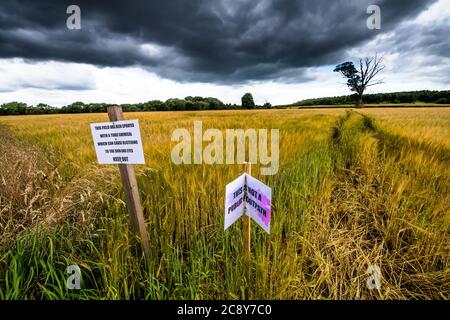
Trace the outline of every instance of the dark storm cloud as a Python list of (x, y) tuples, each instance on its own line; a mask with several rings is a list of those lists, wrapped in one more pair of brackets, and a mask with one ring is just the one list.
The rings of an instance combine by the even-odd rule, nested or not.
[(402, 52), (415, 52), (430, 55), (434, 55), (438, 57), (445, 57), (450, 58), (450, 43), (449, 39), (450, 31), (450, 23), (444, 24), (432, 24), (425, 27), (420, 25), (406, 25), (396, 30), (395, 42), (392, 41), (391, 49)]
[(372, 46), (384, 54), (390, 54), (397, 57), (395, 68), (404, 72), (414, 72), (418, 75), (429, 78), (438, 83), (450, 84), (450, 66), (447, 61), (450, 59), (450, 42), (447, 37), (450, 33), (450, 21), (441, 20), (426, 24), (414, 23), (405, 23), (398, 27), (385, 38), (376, 40), (378, 41)]
[[(164, 77), (182, 81), (194, 81), (224, 83), (234, 83), (272, 79), (278, 81), (305, 81), (310, 79), (306, 68), (340, 62), (344, 51), (374, 38), (377, 34), (391, 30), (401, 22), (416, 15), (430, 5), (435, 0), (378, 0), (345, 0), (323, 1), (287, 0), (260, 1), (248, 0), (223, 0), (219, 1), (203, 0), (129, 1), (44, 1), (2, 1), (0, 5), (0, 58), (19, 57), (36, 60), (54, 60), (87, 63), (99, 66), (125, 66), (140, 65)], [(366, 10), (369, 4), (378, 4), (382, 11), (382, 31), (367, 30), (366, 23), (367, 15)], [(65, 24), (67, 16), (66, 9), (69, 4), (80, 5), (82, 16), (82, 30), (68, 30)]]

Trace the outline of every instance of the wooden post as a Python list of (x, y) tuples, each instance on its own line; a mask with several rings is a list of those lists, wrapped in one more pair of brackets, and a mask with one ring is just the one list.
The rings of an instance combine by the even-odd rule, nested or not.
[[(125, 194), (128, 209), (134, 233), (139, 235), (142, 243), (144, 253), (147, 260), (150, 258), (150, 252), (149, 239), (145, 224), (136, 177), (133, 165), (127, 164), (118, 164)], [(112, 106), (107, 108), (108, 115), (111, 122), (114, 122), (124, 120), (121, 106)]]
[[(244, 226), (244, 237), (245, 255), (248, 260), (250, 259), (251, 249), (251, 220), (250, 216), (245, 215), (243, 218)], [(251, 175), (251, 163), (245, 161), (244, 166), (244, 172), (248, 174), (249, 175)]]

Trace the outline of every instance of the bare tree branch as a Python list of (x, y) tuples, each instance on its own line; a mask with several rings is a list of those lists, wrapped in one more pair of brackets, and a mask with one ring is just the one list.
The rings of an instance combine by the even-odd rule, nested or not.
[(358, 94), (358, 99), (357, 103), (358, 105), (362, 104), (362, 98), (363, 94), (367, 87), (377, 85), (383, 83), (383, 81), (375, 77), (386, 67), (382, 64), (383, 62), (383, 56), (380, 57), (376, 54), (375, 56), (362, 58), (359, 59), (359, 71), (352, 62), (345, 62), (337, 66), (334, 71), (339, 72), (347, 79), (347, 85), (350, 89)]

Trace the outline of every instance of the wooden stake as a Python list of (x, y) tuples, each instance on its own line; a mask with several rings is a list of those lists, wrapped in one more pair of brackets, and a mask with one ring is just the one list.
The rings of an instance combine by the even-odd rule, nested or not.
[[(250, 259), (251, 251), (251, 220), (250, 216), (245, 215), (243, 218), (244, 226), (244, 237), (245, 255), (248, 260)], [(251, 175), (251, 163), (245, 161), (244, 166), (244, 172), (248, 174), (249, 175)]]
[[(133, 229), (136, 235), (139, 235), (142, 243), (143, 249), (146, 259), (150, 259), (150, 252), (149, 239), (145, 224), (136, 177), (133, 165), (127, 164), (118, 164), (125, 194), (128, 209)], [(107, 110), (110, 121), (114, 122), (124, 120), (121, 106), (112, 106), (107, 108)]]

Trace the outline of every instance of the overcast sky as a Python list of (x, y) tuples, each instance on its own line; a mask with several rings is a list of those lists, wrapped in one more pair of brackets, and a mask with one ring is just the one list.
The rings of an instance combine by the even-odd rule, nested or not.
[[(385, 83), (371, 88), (371, 93), (426, 89), (450, 89), (450, 0), (336, 0), (332, 1), (280, 0), (213, 0), (115, 1), (17, 1), (1, 0), (0, 8), (0, 102), (19, 101), (35, 104), (41, 102), (59, 106), (76, 101), (90, 102), (129, 103), (174, 97), (182, 98), (189, 95), (214, 96), (227, 103), (239, 103), (244, 92), (252, 92), (257, 103), (285, 104), (308, 98), (350, 94), (343, 81), (333, 69), (336, 64), (375, 54), (384, 55), (386, 68), (381, 75)], [(66, 27), (67, 6), (77, 4), (81, 10), (81, 30), (71, 30)], [(367, 6), (377, 4), (381, 10), (381, 30), (371, 30), (366, 26)]]

